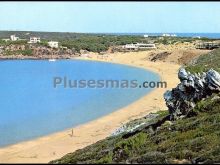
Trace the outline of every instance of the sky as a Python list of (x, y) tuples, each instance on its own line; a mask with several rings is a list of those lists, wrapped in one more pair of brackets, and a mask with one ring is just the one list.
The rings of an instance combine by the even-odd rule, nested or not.
[(65, 32), (101, 33), (167, 33), (171, 32), (180, 33), (216, 33), (220, 32), (220, 2), (0, 2), (0, 30), (40, 31)]

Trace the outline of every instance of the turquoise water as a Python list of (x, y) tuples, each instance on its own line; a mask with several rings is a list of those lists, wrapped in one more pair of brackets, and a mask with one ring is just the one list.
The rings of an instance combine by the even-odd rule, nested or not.
[[(62, 60), (54, 62), (45, 61), (41, 60), (37, 61), (33, 60), (14, 60), (10, 61), (0, 61), (0, 147), (5, 146), (26, 140), (28, 140), (66, 129), (95, 119), (110, 113), (133, 102), (152, 90), (148, 88), (134, 89), (113, 89), (109, 88), (105, 89), (81, 88), (65, 88), (61, 87), (54, 88), (53, 83), (53, 77), (68, 77), (69, 79), (76, 80), (82, 79), (87, 80), (91, 79), (96, 80), (100, 79), (105, 80), (113, 79), (116, 80), (133, 80), (137, 79), (139, 82), (146, 81), (158, 81), (159, 77), (156, 74), (143, 69), (114, 64), (98, 62), (93, 62), (78, 60)], [(138, 111), (136, 108), (134, 111)]]

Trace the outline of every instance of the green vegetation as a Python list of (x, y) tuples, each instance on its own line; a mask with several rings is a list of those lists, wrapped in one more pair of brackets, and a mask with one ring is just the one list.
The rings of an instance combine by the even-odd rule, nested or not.
[(20, 50), (12, 51), (8, 50), (4, 51), (4, 54), (7, 55), (18, 55), (23, 54), (21, 55), (29, 56), (33, 55), (33, 50), (31, 49), (28, 49), (24, 50)]
[(201, 56), (197, 59), (196, 60), (194, 64), (187, 67), (186, 69), (192, 73), (200, 72), (204, 71), (208, 71), (211, 68), (215, 69), (216, 71), (220, 71), (220, 49), (215, 49), (217, 50), (212, 51), (209, 53)]
[(10, 34), (11, 35), (17, 34), (15, 35), (20, 38), (29, 40), (29, 37), (32, 36), (37, 36), (43, 39), (49, 40), (60, 39), (74, 39), (82, 36), (86, 36), (88, 34), (81, 33), (77, 33), (61, 32), (45, 32), (29, 31), (0, 31), (0, 38), (9, 38)]
[[(142, 36), (117, 35), (105, 34), (94, 34), (74, 33), (70, 33), (48, 32), (36, 32), (20, 31), (16, 32), (6, 31), (0, 31), (0, 38), (7, 38), (11, 35), (16, 33), (16, 36), (20, 37), (20, 38), (28, 40), (30, 36), (39, 36), (41, 39), (41, 43), (37, 43), (43, 46), (47, 46), (47, 42), (50, 40), (54, 40), (59, 41), (61, 45), (70, 49), (75, 49), (78, 53), (81, 49), (93, 52), (99, 52), (106, 51), (108, 50), (110, 46), (122, 45), (126, 44), (139, 42), (148, 43), (148, 40)], [(17, 41), (10, 41), (4, 42), (6, 41), (0, 41), (0, 45), (6, 45), (17, 44)], [(23, 42), (23, 44), (27, 43), (27, 41), (18, 41), (18, 43)]]
[(147, 38), (142, 37), (144, 36), (138, 35), (128, 35), (106, 34), (98, 34), (92, 33), (88, 34), (82, 33), (78, 33), (56, 32), (42, 32), (22, 31), (0, 31), (0, 38), (9, 38), (10, 35), (16, 34), (19, 38), (25, 39), (27, 40), (11, 41), (7, 41), (7, 42), (0, 40), (0, 46), (2, 45), (19, 44), (26, 44), (30, 37), (31, 36), (37, 36), (41, 38), (41, 43), (37, 44), (43, 46), (48, 46), (47, 42), (51, 40), (59, 41), (61, 45), (70, 49), (75, 49), (78, 53), (81, 49), (93, 52), (101, 52), (106, 51), (112, 46), (116, 46), (139, 42), (140, 43), (147, 43), (152, 42), (160, 44), (160, 43), (166, 45), (170, 44), (174, 44), (178, 42), (192, 42), (196, 40), (207, 41), (213, 41), (216, 39), (212, 39), (204, 38), (198, 39), (187, 37), (163, 37), (163, 39), (159, 39), (161, 38), (157, 36), (150, 36)]
[(201, 39), (200, 37), (200, 40), (206, 42), (215, 41), (217, 39), (211, 39), (206, 37), (202, 37)]
[(8, 41), (0, 40), (0, 46), (4, 46), (15, 45), (23, 45), (27, 44), (27, 40), (22, 40), (12, 41)]
[(144, 37), (138, 36), (118, 36), (104, 35), (100, 36), (100, 35), (95, 36), (91, 35), (92, 36), (83, 36), (79, 38), (72, 40), (61, 40), (61, 45), (62, 45), (71, 49), (73, 48), (77, 51), (79, 51), (81, 49), (93, 52), (98, 52), (107, 51), (110, 46), (116, 46), (121, 45), (138, 42), (148, 43), (148, 42)]
[(36, 43), (36, 45), (47, 47), (48, 47), (48, 42), (50, 41), (43, 39), (42, 38), (40, 43)]
[[(187, 42), (191, 43), (197, 40), (201, 40), (202, 42), (202, 39), (198, 39), (190, 37), (163, 37), (161, 38), (156, 38), (156, 43), (160, 43), (166, 45), (178, 43), (182, 43)], [(212, 41), (216, 39), (207, 39), (208, 41)]]

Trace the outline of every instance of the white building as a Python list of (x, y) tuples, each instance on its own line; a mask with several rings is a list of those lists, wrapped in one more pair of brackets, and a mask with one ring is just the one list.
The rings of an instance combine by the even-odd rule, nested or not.
[(132, 44), (134, 43), (130, 44), (127, 44), (122, 47), (125, 49), (135, 50), (142, 49), (155, 49), (156, 48), (155, 44), (150, 44), (138, 43)]
[(148, 38), (149, 37), (146, 33), (144, 36), (144, 38)]
[(201, 37), (199, 36), (194, 36), (193, 38), (201, 39)]
[(57, 41), (51, 41), (49, 42), (48, 43), (49, 47), (54, 48), (58, 48), (59, 45)]
[(165, 33), (161, 35), (164, 37), (177, 37), (177, 35), (175, 34), (171, 34)]
[(133, 44), (127, 44), (123, 46), (123, 48), (128, 49), (136, 49), (138, 47), (136, 45), (132, 43)]
[(16, 35), (11, 35), (10, 37), (11, 41), (15, 41), (19, 40), (19, 37), (16, 37)]
[(177, 37), (177, 35), (175, 34), (171, 34), (171, 37)]
[(41, 41), (40, 42), (40, 37), (30, 37), (30, 41), (27, 43), (40, 43)]
[(162, 34), (163, 37), (170, 37), (170, 34)]

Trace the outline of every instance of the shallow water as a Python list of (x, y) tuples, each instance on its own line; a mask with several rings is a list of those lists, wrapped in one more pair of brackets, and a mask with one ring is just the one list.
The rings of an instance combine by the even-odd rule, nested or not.
[(108, 114), (135, 101), (153, 89), (124, 89), (114, 88), (101, 89), (79, 88), (63, 88), (61, 85), (54, 89), (53, 80), (54, 77), (66, 77), (72, 80), (77, 80), (82, 79), (87, 80), (91, 79), (96, 80), (108, 80), (112, 79), (117, 80), (133, 80), (137, 79), (139, 82), (146, 81), (159, 81), (159, 76), (154, 73), (143, 69), (122, 65), (98, 62), (94, 62), (79, 60), (61, 60), (54, 62), (39, 60), (13, 60), (9, 61), (0, 61), (0, 146), (7, 146), (19, 142), (32, 139), (79, 125)]

